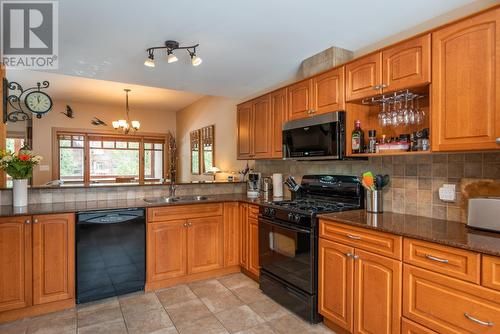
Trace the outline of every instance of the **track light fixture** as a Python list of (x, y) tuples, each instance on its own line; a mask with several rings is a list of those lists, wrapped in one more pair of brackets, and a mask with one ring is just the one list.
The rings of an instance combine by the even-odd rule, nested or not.
[(154, 51), (161, 49), (166, 49), (167, 53), (167, 63), (173, 63), (179, 60), (173, 52), (175, 50), (179, 50), (181, 49), (186, 50), (191, 58), (191, 62), (193, 66), (198, 66), (202, 63), (202, 59), (196, 54), (196, 48), (200, 45), (198, 44), (191, 46), (180, 46), (177, 41), (167, 40), (164, 46), (152, 47), (147, 49), (148, 56), (144, 64), (145, 66), (150, 67), (155, 67), (154, 56)]

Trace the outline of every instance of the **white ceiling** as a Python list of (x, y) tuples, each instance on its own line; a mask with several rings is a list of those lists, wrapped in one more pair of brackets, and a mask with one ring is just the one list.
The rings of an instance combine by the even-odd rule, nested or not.
[(129, 96), (129, 100), (131, 108), (139, 110), (146, 110), (146, 109), (172, 112), (176, 112), (191, 104), (203, 96), (200, 94), (146, 86), (142, 85), (126, 84), (118, 82), (92, 79), (80, 77), (41, 72), (20, 70), (12, 70), (7, 72), (7, 77), (9, 81), (15, 81), (21, 84), (24, 89), (35, 86), (37, 82), (49, 81), (50, 85), (46, 91), (54, 100), (63, 101), (63, 103), (73, 102), (77, 102), (110, 105), (125, 105), (125, 88), (131, 89)]
[[(365, 48), (369, 45), (460, 7), (476, 2), (495, 2), (491, 0), (413, 0), (409, 1), (393, 0), (353, 0), (349, 1), (331, 0), (165, 0), (61, 0), (59, 4), (59, 54), (60, 68), (56, 73), (206, 94), (242, 98), (295, 77), (302, 60), (333, 45), (355, 51)], [(191, 67), (187, 53), (178, 51), (179, 62), (170, 65), (157, 53), (157, 68), (147, 68), (143, 65), (148, 47), (162, 45), (166, 39), (174, 39), (185, 45), (200, 43), (199, 54), (204, 61), (200, 67)]]

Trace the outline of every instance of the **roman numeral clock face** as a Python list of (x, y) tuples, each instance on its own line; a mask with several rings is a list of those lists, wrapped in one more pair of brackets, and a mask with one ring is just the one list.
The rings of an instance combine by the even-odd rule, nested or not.
[(39, 91), (35, 91), (30, 93), (26, 96), (25, 103), (27, 107), (30, 111), (34, 113), (38, 116), (46, 113), (51, 110), (52, 106), (52, 100), (48, 95), (44, 93)]

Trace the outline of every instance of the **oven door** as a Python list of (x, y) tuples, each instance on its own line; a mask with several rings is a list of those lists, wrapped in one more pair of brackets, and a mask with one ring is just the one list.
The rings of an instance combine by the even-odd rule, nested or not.
[(298, 288), (311, 294), (315, 294), (314, 265), (314, 235), (308, 230), (298, 228), (276, 221), (269, 220), (259, 216), (259, 258), (261, 269)]

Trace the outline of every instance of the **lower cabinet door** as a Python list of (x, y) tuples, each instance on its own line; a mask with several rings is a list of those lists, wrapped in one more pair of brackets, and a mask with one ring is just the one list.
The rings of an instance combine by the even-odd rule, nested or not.
[(239, 212), (240, 208), (240, 204), (237, 202), (228, 202), (224, 204), (224, 209), (223, 213), (224, 217), (224, 265), (227, 266), (239, 265), (239, 242), (240, 214)]
[(146, 278), (147, 282), (152, 282), (186, 275), (186, 247), (187, 225), (186, 220), (173, 220), (171, 221), (147, 223), (147, 237), (146, 248), (147, 246), (146, 265), (147, 269)]
[(239, 259), (241, 267), (248, 270), (248, 204), (240, 204), (240, 219), (239, 224), (240, 228), (239, 241), (239, 250), (240, 254)]
[(259, 229), (258, 220), (255, 218), (248, 218), (248, 240), (249, 244), (248, 259), (248, 271), (257, 276), (258, 277), (260, 273), (259, 256)]
[(187, 266), (188, 274), (193, 274), (222, 268), (224, 263), (223, 258), (223, 220), (221, 216), (210, 217), (191, 219), (188, 220), (187, 251)]
[(33, 304), (35, 305), (74, 298), (75, 278), (75, 239), (74, 214), (53, 214), (51, 215), (41, 215), (33, 217)]
[(31, 272), (31, 256), (32, 252), (31, 229), (31, 217), (26, 216), (22, 217), (0, 218), (0, 312), (27, 307), (31, 304), (32, 279)]
[(354, 333), (376, 333), (385, 334), (400, 333), (401, 311), (401, 300), (402, 264), (400, 261), (377, 255), (356, 249), (355, 254), (354, 297)]
[(320, 314), (340, 327), (352, 333), (353, 309), (353, 271), (354, 267), (353, 260), (354, 248), (347, 246), (321, 238), (319, 238), (318, 265), (318, 308)]

